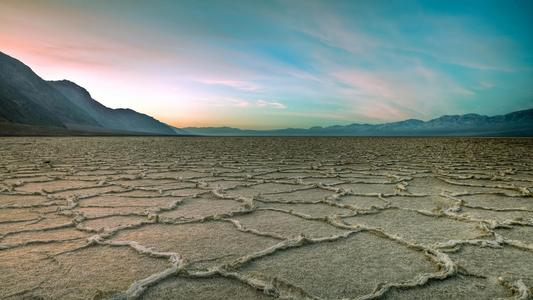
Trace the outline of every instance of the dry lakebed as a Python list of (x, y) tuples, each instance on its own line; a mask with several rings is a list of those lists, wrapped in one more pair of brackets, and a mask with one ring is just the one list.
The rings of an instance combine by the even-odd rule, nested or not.
[(533, 138), (426, 138), (182, 137), (17, 137), (0, 139), (0, 299), (411, 299), (532, 299), (533, 293)]

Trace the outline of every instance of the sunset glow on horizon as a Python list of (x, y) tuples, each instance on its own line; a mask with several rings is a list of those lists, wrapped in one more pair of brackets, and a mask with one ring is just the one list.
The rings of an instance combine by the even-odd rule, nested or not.
[(68, 79), (87, 89), (96, 100), (111, 108), (128, 107), (178, 127), (197, 126), (227, 126), (256, 129), (322, 126), (360, 122), (377, 123), (416, 118), (425, 120), (445, 114), (477, 113), (495, 115), (533, 107), (533, 2), (526, 1), (299, 1), (23, 1), (1, 0), (0, 5), (0, 51), (19, 59), (46, 80)]

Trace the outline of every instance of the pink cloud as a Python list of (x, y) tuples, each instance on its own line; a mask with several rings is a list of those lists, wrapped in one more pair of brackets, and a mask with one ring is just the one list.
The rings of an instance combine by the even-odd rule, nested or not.
[(333, 77), (342, 83), (357, 91), (362, 95), (383, 98), (391, 98), (389, 97), (397, 96), (400, 89), (392, 82), (388, 81), (382, 76), (366, 72), (356, 71), (351, 70), (349, 71), (340, 71), (333, 73)]

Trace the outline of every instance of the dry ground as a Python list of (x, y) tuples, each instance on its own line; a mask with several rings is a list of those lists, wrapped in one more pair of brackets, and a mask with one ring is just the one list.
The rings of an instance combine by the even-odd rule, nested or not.
[(476, 299), (499, 298), (530, 299), (533, 293), (533, 139), (435, 138), (151, 138), (80, 137), (76, 138), (0, 138), (0, 299), (91, 299), (112, 298), (173, 299), (429, 299)]

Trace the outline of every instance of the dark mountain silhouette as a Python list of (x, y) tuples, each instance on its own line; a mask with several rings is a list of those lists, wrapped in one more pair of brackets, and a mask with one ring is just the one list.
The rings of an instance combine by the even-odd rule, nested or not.
[(73, 104), (63, 95), (33, 72), (30, 68), (18, 61), (0, 52), (0, 100), (2, 105), (0, 107), (0, 118), (8, 121), (25, 124), (63, 127), (67, 127), (67, 124), (80, 124), (92, 126), (97, 126), (97, 122)]
[(529, 109), (491, 117), (477, 114), (453, 115), (447, 115), (427, 121), (412, 119), (396, 122), (380, 124), (362, 124), (338, 125), (326, 127), (312, 127), (308, 129), (291, 128), (272, 130), (244, 130), (236, 128), (226, 127), (194, 127), (182, 128), (186, 133), (200, 135), (227, 136), (533, 136), (533, 109)]
[(36, 74), (30, 68), (19, 61), (5, 54), (0, 51), (0, 134), (46, 134), (48, 127), (50, 133), (55, 134), (83, 133), (108, 134), (142, 134), (175, 135), (176, 133), (171, 127), (149, 116), (134, 111), (130, 109), (114, 109), (108, 108), (91, 98), (90, 94), (83, 88), (69, 81), (45, 81)]

